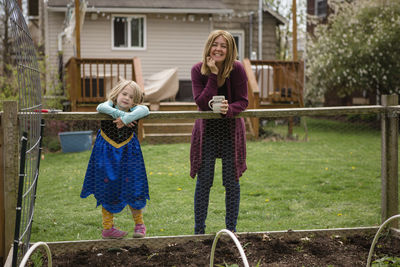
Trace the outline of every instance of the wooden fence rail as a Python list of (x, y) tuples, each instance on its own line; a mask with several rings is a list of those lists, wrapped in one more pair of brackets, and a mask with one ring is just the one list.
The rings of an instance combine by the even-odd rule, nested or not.
[[(381, 135), (382, 141), (381, 161), (382, 197), (381, 202), (382, 218), (382, 222), (399, 212), (398, 205), (398, 133), (400, 108), (397, 95), (383, 96), (382, 101), (383, 105), (379, 106), (326, 107), (318, 108), (261, 109), (250, 109), (241, 113), (236, 117), (253, 118), (251, 119), (264, 117), (277, 118), (296, 116), (332, 116), (350, 114), (380, 114), (382, 119)], [(15, 210), (16, 188), (7, 186), (14, 184), (18, 176), (18, 145), (19, 147), (18, 119), (22, 116), (26, 116), (26, 113), (15, 113), (16, 115), (12, 115), (12, 110), (16, 111), (17, 102), (5, 104), (6, 111), (0, 113), (1, 122), (0, 127), (0, 151), (3, 164), (0, 164), (1, 170), (0, 178), (3, 177), (4, 184), (0, 183), (0, 202), (3, 206), (0, 209), (0, 224), (1, 228), (0, 237), (4, 248), (3, 255), (0, 256), (4, 258), (4, 252), (9, 251), (12, 243), (13, 226), (15, 222)], [(206, 119), (219, 118), (221, 115), (210, 112), (190, 111), (170, 111), (166, 112), (160, 111), (153, 111), (144, 120), (161, 119), (183, 119), (187, 118), (196, 119)], [(81, 121), (110, 119), (109, 115), (101, 114), (94, 112), (61, 112), (59, 113), (46, 113), (42, 114), (42, 118), (46, 120), (83, 120)], [(398, 224), (396, 220), (391, 226), (398, 228)]]

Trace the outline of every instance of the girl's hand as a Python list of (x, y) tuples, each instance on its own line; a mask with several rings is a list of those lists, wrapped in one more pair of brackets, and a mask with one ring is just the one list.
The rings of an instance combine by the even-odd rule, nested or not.
[(132, 122), (127, 125), (126, 126), (130, 128), (132, 128), (136, 126), (138, 122), (136, 121), (134, 121)]
[(207, 65), (210, 69), (211, 72), (217, 75), (218, 75), (219, 70), (218, 69), (215, 63), (215, 60), (213, 59), (209, 56), (205, 59), (207, 59)]
[(229, 105), (228, 102), (228, 100), (223, 100), (221, 106), (221, 114), (225, 114), (223, 115), (227, 114)]
[(115, 123), (118, 129), (119, 129), (125, 126), (125, 124), (123, 123), (121, 118), (120, 117), (118, 118), (112, 122)]

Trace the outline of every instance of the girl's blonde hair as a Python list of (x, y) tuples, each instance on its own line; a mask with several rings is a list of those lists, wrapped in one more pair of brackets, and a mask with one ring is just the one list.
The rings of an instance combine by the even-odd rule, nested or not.
[(223, 69), (219, 70), (221, 74), (222, 78), (227, 78), (232, 70), (234, 61), (237, 59), (237, 49), (235, 41), (233, 37), (229, 32), (222, 30), (215, 30), (210, 33), (207, 40), (204, 48), (203, 55), (201, 73), (204, 75), (209, 75), (211, 72), (210, 68), (207, 65), (207, 58), (209, 55), (213, 44), (216, 38), (220, 36), (224, 37), (227, 42), (227, 52), (225, 60), (223, 64)]
[(120, 79), (116, 86), (112, 88), (112, 89), (108, 96), (108, 100), (112, 101), (115, 106), (117, 103), (117, 98), (119, 94), (126, 86), (130, 86), (133, 90), (133, 102), (135, 105), (140, 104), (144, 101), (144, 93), (137, 83), (131, 80), (126, 80), (121, 77), (120, 78)]

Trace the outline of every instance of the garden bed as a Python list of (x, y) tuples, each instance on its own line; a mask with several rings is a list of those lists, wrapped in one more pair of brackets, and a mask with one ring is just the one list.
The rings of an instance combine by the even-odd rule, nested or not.
[[(373, 238), (378, 228), (374, 227), (369, 228), (352, 228), (323, 230), (283, 231), (248, 233), (238, 233), (238, 238), (244, 250), (250, 266), (365, 266)], [(197, 235), (195, 236), (151, 237), (140, 239), (77, 241), (69, 242), (52, 242), (48, 243), (53, 255), (53, 266), (189, 266), (209, 266), (211, 249), (215, 235)], [(231, 238), (223, 234), (216, 246), (214, 261), (215, 266), (230, 266), (235, 263), (243, 267), (239, 252)], [(373, 260), (388, 257), (400, 256), (400, 240), (398, 231), (392, 230), (381, 237), (375, 248)]]

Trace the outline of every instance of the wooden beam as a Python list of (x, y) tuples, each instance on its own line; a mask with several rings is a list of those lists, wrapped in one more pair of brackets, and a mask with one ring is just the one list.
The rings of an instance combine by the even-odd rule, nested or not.
[(297, 49), (297, 15), (296, 0), (292, 0), (292, 28), (293, 38), (292, 42), (293, 48), (293, 60), (296, 61), (298, 60)]
[(4, 180), (4, 212), (5, 216), (4, 227), (4, 248), (7, 255), (13, 243), (15, 228), (16, 205), (18, 185), (18, 172), (19, 174), (18, 165), (18, 148), (19, 140), (18, 117), (17, 101), (3, 101), (4, 112), (1, 118), (2, 120), (3, 137), (4, 173), (3, 172)]
[(133, 71), (132, 69), (133, 81), (134, 81), (139, 85), (142, 90), (143, 92), (144, 90), (144, 83), (142, 71), (141, 65), (141, 61), (140, 58), (136, 57), (134, 57), (133, 60)]
[(75, 0), (75, 32), (76, 50), (76, 56), (77, 58), (81, 58), (80, 43), (80, 0)]
[(5, 225), (4, 194), (4, 164), (3, 166), (4, 158), (4, 150), (3, 152), (4, 146), (3, 140), (4, 136), (4, 130), (2, 126), (2, 121), (0, 117), (0, 263), (3, 265), (5, 262), (6, 257), (5, 252)]
[[(354, 106), (332, 107), (306, 108), (255, 109), (248, 109), (238, 114), (236, 117), (251, 117), (262, 118), (266, 117), (273, 118), (281, 118), (293, 116), (332, 116), (350, 114), (379, 114), (385, 112), (386, 108), (376, 105), (371, 106)], [(149, 115), (143, 118), (147, 120), (156, 119), (184, 119), (188, 118), (193, 119), (205, 119), (220, 118), (220, 114), (209, 111), (151, 111)], [(78, 120), (83, 121), (112, 119), (112, 117), (108, 115), (95, 112), (61, 112), (57, 113), (42, 113), (42, 118), (46, 120)], [(399, 113), (400, 107), (398, 106), (389, 109)], [(23, 116), (21, 112), (18, 116)]]
[[(249, 59), (245, 58), (243, 61), (243, 63), (247, 77), (248, 77), (248, 102), (249, 100), (248, 108), (251, 109), (258, 109), (259, 107), (260, 100), (259, 99), (259, 95), (260, 89), (257, 82), (253, 71), (251, 67), (251, 63)], [(250, 130), (255, 139), (257, 139), (259, 134), (259, 119), (257, 118), (246, 118), (250, 125)]]
[[(381, 202), (382, 222), (399, 213), (398, 194), (398, 142), (399, 112), (388, 110), (382, 114), (381, 135), (382, 142), (381, 151), (381, 174), (382, 196)], [(398, 106), (398, 95), (382, 95), (382, 105), (386, 107), (394, 106)], [(398, 228), (399, 225), (398, 220), (393, 220), (390, 224), (393, 228)]]

